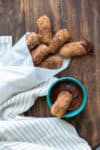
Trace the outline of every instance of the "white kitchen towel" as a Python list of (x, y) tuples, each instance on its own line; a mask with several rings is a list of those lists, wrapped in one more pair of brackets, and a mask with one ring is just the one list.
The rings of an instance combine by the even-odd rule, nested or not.
[(26, 44), (25, 35), (13, 48), (0, 55), (0, 150), (56, 150), (89, 150), (91, 149), (85, 140), (79, 137), (74, 127), (62, 120), (57, 118), (46, 118), (26, 117), (21, 114), (29, 109), (34, 103), (37, 97), (46, 95), (48, 87), (52, 82), (53, 80), (57, 80), (53, 76), (64, 69), (67, 68), (70, 60), (63, 60), (63, 66), (59, 69), (52, 70), (48, 69), (45, 69), (33, 66), (32, 60)]

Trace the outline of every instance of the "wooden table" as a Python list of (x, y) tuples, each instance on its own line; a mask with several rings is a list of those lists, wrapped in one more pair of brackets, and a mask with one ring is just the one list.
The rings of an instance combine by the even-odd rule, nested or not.
[[(80, 135), (88, 141), (90, 145), (94, 146), (100, 142), (100, 59), (100, 4), (100, 0), (0, 0), (0, 34), (6, 35), (12, 35), (14, 38), (14, 42), (18, 40), (26, 31), (37, 31), (36, 19), (40, 16), (44, 14), (48, 15), (50, 18), (52, 23), (52, 27), (53, 33), (59, 29), (65, 27), (69, 29), (73, 37), (73, 40), (79, 40), (85, 38), (91, 41), (94, 45), (95, 54), (87, 56), (73, 59), (68, 69), (66, 69), (58, 75), (58, 77), (67, 76), (72, 76), (77, 78), (81, 80), (85, 85), (87, 89), (88, 93), (88, 103), (86, 108), (83, 113), (73, 119), (67, 120), (73, 124), (74, 124)], [(34, 107), (31, 108), (25, 115), (34, 115), (40, 117), (46, 116), (44, 117), (50, 116), (49, 110), (46, 103), (45, 98), (39, 98)]]

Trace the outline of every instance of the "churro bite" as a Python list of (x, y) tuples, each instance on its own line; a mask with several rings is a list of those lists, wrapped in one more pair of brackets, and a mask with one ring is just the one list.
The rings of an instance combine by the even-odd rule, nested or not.
[(73, 95), (68, 91), (61, 91), (58, 95), (58, 96), (56, 100), (51, 109), (51, 114), (58, 117), (62, 117), (65, 113), (72, 101)]
[(60, 29), (54, 36), (51, 42), (50, 43), (49, 47), (52, 53), (56, 53), (62, 45), (66, 42), (67, 42), (71, 40), (71, 37), (67, 29)]
[(63, 62), (62, 58), (58, 55), (52, 55), (54, 56), (50, 56), (45, 59), (39, 66), (45, 68), (52, 69), (56, 69), (61, 67)]
[(40, 64), (48, 55), (49, 53), (49, 49), (45, 44), (41, 44), (33, 50), (31, 54), (32, 56), (33, 63), (36, 65)]
[(37, 18), (37, 23), (39, 31), (40, 35), (41, 33), (42, 38), (42, 42), (48, 45), (49, 45), (52, 38), (51, 25), (49, 17), (48, 17), (45, 15), (41, 16), (38, 20)]
[(51, 91), (51, 95), (50, 97), (52, 101), (52, 105), (53, 104), (51, 108), (51, 114), (58, 117), (63, 117), (65, 113), (66, 114), (68, 112), (73, 111), (77, 109), (81, 106), (83, 97), (83, 94), (81, 88), (76, 84), (70, 81), (61, 81), (59, 82), (53, 87)]
[(73, 42), (66, 44), (65, 45), (61, 47), (59, 54), (63, 57), (67, 58), (76, 56), (80, 56), (85, 55), (91, 52), (92, 48), (92, 45), (90, 44), (91, 43), (86, 40), (82, 40), (84, 41)]
[(26, 42), (28, 47), (30, 51), (31, 52), (34, 48), (36, 46), (40, 44), (41, 42), (41, 36), (38, 34), (34, 32), (31, 33), (27, 35), (26, 36)]

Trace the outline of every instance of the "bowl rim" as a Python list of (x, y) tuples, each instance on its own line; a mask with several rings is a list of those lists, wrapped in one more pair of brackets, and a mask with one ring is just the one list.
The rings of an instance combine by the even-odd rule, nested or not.
[(52, 82), (48, 89), (47, 96), (47, 103), (49, 108), (51, 108), (52, 104), (52, 101), (50, 97), (52, 88), (58, 83), (62, 81), (70, 81), (74, 83), (79, 86), (82, 92), (83, 97), (82, 98), (82, 102), (79, 108), (76, 109), (70, 112), (68, 112), (61, 118), (71, 118), (77, 115), (83, 111), (87, 103), (87, 98), (88, 98), (86, 89), (83, 83), (79, 80), (73, 77), (62, 77), (57, 79), (53, 82)]

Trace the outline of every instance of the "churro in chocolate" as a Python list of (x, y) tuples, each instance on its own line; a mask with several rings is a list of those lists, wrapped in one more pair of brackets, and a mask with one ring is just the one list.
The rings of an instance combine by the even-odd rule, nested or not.
[(65, 45), (61, 47), (59, 54), (63, 57), (67, 58), (76, 56), (80, 56), (85, 55), (91, 52), (92, 48), (92, 45), (90, 44), (91, 43), (86, 40), (82, 40), (84, 41), (73, 42), (66, 44)]
[(51, 109), (51, 114), (58, 117), (62, 117), (65, 113), (69, 106), (72, 101), (73, 95), (68, 91), (61, 91), (58, 95), (56, 100)]

